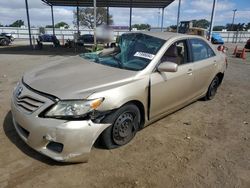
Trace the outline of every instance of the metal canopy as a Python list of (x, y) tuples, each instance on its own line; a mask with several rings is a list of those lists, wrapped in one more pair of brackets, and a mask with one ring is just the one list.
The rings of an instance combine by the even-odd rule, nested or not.
[[(96, 0), (96, 6), (99, 7), (124, 7), (143, 8), (164, 8), (166, 7), (174, 1), (174, 0), (129, 0)], [(93, 7), (93, 0), (42, 0), (42, 1), (51, 6), (74, 6), (89, 7)]]

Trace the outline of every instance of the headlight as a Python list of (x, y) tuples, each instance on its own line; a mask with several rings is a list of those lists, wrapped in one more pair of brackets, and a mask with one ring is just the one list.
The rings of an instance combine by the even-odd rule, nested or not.
[(70, 117), (72, 118), (84, 116), (86, 114), (98, 108), (104, 100), (104, 98), (97, 98), (99, 99), (87, 100), (68, 100), (60, 101), (52, 107), (49, 111), (45, 113), (45, 117), (52, 117), (65, 118)]

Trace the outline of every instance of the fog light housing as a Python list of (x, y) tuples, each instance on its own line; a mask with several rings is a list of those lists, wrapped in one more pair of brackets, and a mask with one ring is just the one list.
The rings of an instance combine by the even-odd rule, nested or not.
[(48, 143), (46, 147), (48, 149), (52, 151), (57, 153), (61, 153), (63, 150), (63, 144), (56, 142), (51, 141), (51, 142)]

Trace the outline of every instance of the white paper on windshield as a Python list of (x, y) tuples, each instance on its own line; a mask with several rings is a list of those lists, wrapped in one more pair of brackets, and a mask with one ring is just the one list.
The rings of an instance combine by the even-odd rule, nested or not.
[(137, 52), (133, 55), (136, 57), (139, 57), (151, 60), (156, 56), (154, 55), (149, 53), (141, 52)]

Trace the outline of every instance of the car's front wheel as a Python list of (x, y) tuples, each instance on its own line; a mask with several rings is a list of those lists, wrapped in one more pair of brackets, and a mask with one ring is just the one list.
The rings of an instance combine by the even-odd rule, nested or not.
[(103, 121), (103, 122), (108, 123), (112, 123), (112, 125), (105, 130), (104, 131), (101, 136), (102, 140), (101, 138), (102, 143), (106, 148), (110, 149), (118, 147), (124, 145), (128, 143), (133, 139), (135, 135), (138, 130), (141, 120), (140, 112), (138, 108), (138, 107), (133, 104), (126, 104), (117, 110), (113, 113), (107, 116)]
[(209, 100), (213, 99), (216, 93), (220, 83), (220, 80), (218, 76), (216, 76), (212, 81), (209, 87), (205, 97), (205, 100)]
[(8, 39), (2, 39), (0, 42), (0, 44), (4, 46), (8, 46), (9, 44), (9, 43)]

